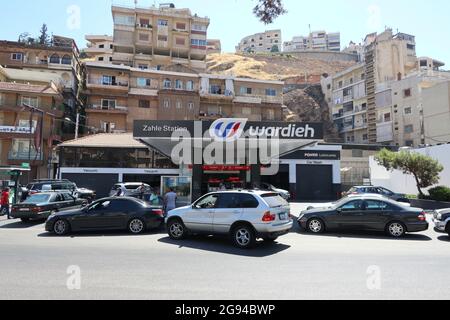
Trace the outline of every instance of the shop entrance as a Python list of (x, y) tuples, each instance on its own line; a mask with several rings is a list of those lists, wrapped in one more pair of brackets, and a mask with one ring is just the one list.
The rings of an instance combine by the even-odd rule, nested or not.
[(289, 165), (283, 164), (282, 163), (279, 167), (279, 172), (275, 175), (269, 175), (271, 176), (263, 175), (261, 177), (261, 182), (270, 184), (279, 189), (288, 190), (290, 190), (289, 175)]
[(297, 198), (301, 201), (327, 201), (334, 200), (335, 196), (333, 193), (333, 180), (332, 165), (297, 165)]

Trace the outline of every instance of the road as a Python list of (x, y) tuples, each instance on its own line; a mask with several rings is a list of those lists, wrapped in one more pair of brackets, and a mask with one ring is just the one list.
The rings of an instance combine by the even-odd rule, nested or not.
[[(45, 233), (43, 225), (35, 223), (25, 224), (0, 217), (0, 290), (2, 299), (225, 299), (444, 299), (450, 299), (450, 278), (448, 274), (450, 263), (450, 238), (430, 230), (424, 233), (407, 235), (403, 240), (391, 239), (381, 234), (328, 234), (316, 236), (300, 232), (297, 228), (274, 244), (259, 243), (253, 251), (243, 251), (233, 248), (226, 239), (198, 237), (179, 242), (171, 241), (163, 231), (137, 236), (114, 232), (81, 234), (60, 238)], [(75, 270), (75, 275), (80, 271), (80, 283), (67, 273)], [(69, 285), (80, 285), (80, 289), (70, 290), (67, 285), (69, 279)], [(296, 213), (305, 205), (293, 205)]]

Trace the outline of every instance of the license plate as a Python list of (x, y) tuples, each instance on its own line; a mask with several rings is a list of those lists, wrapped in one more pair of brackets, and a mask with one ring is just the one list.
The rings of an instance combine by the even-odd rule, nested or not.
[(21, 208), (20, 211), (29, 211), (29, 209), (25, 208)]
[(286, 220), (287, 218), (287, 214), (285, 213), (280, 213), (279, 216), (280, 220)]

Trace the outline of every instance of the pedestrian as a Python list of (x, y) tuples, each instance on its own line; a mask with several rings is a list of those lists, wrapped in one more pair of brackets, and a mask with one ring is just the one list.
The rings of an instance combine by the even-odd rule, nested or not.
[(170, 190), (165, 196), (165, 202), (164, 200), (165, 206), (165, 212), (168, 213), (172, 210), (176, 208), (177, 194), (172, 187)]
[(144, 183), (142, 183), (140, 187), (137, 189), (138, 195), (139, 193), (139, 197), (141, 200), (145, 200), (144, 198), (146, 190), (146, 187)]
[(4, 215), (6, 214), (8, 219), (10, 219), (10, 210), (9, 205), (10, 207), (9, 198), (9, 188), (4, 188), (1, 194), (0, 201), (0, 212)]

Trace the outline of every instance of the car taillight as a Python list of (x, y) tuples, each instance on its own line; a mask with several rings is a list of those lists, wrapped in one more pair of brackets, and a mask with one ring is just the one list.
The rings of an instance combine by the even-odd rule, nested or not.
[(32, 195), (39, 193), (36, 191), (30, 191), (29, 194)]
[(41, 212), (42, 210), (42, 208), (40, 207), (33, 207), (31, 210), (31, 211), (36, 212)]
[(164, 216), (164, 214), (163, 210), (159, 209), (153, 209), (152, 211), (153, 213), (162, 217)]
[(423, 213), (421, 213), (418, 217), (419, 221), (426, 221), (426, 215), (424, 211)]
[(263, 222), (270, 222), (275, 221), (276, 217), (276, 215), (275, 214), (271, 214), (271, 212), (269, 211), (265, 213), (262, 219)]

